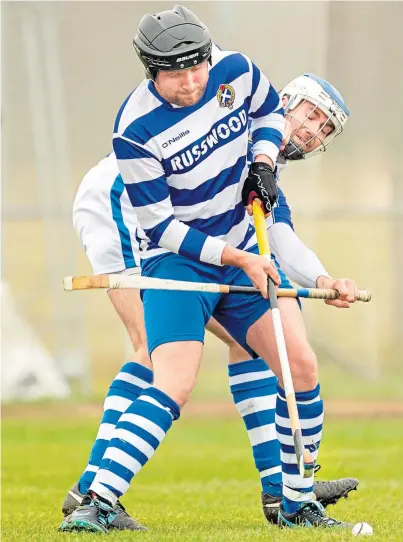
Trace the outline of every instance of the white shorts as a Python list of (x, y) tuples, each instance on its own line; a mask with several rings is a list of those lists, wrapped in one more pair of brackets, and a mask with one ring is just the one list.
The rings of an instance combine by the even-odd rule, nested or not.
[(119, 172), (114, 152), (102, 160), (86, 174), (79, 187), (73, 206), (73, 221), (74, 227), (85, 250), (94, 274), (124, 273), (140, 273), (140, 260), (139, 249), (141, 241), (145, 236), (139, 225), (132, 205), (129, 199)]

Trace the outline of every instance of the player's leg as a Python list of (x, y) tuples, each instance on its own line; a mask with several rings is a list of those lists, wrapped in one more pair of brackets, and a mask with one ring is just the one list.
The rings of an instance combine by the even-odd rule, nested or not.
[[(295, 388), (304, 444), (312, 449), (315, 461), (321, 438), (323, 415), (323, 405), (319, 393), (316, 358), (307, 340), (304, 324), (297, 300), (283, 297), (279, 302), (282, 317), (285, 339)], [(279, 393), (282, 393), (281, 370), (269, 304), (262, 296), (252, 297), (230, 294), (224, 298), (216, 308), (214, 316), (240, 345), (250, 352), (263, 358), (280, 380)], [(286, 510), (290, 510), (290, 517), (298, 517), (298, 521), (302, 521), (299, 509), (303, 510), (304, 514), (308, 513), (313, 500), (313, 476), (304, 480), (298, 472), (286, 401), (279, 397), (276, 406), (277, 417), (276, 418), (277, 434), (281, 447), (284, 506)], [(226, 282), (234, 284), (246, 285), (251, 283), (241, 270), (229, 270)], [(314, 523), (326, 524), (326, 518), (322, 510)], [(296, 516), (291, 516), (297, 507)], [(308, 503), (308, 507), (303, 506)]]
[[(282, 489), (280, 447), (276, 433), (275, 440), (269, 438), (273, 433), (277, 395), (277, 378), (263, 378), (267, 374), (268, 368), (261, 358), (254, 360), (250, 358), (250, 354), (237, 343), (229, 334), (215, 319), (211, 318), (206, 327), (211, 332), (226, 344), (233, 353), (229, 365), (230, 389), (237, 409), (241, 415), (245, 424), (252, 447), (255, 464), (260, 475), (262, 490), (261, 500), (264, 514), (268, 522), (277, 524), (279, 508), (282, 497)], [(358, 480), (354, 478), (344, 478), (336, 480), (314, 482), (314, 492), (316, 500), (325, 506), (336, 503), (341, 499), (357, 488)], [(257, 432), (253, 430), (259, 427), (262, 434), (261, 443), (253, 444)]]
[[(152, 366), (147, 352), (142, 302), (138, 291), (134, 290), (109, 290), (108, 294), (121, 320), (124, 324), (132, 341), (133, 346), (138, 361), (124, 364), (112, 382), (104, 402), (103, 412), (95, 442), (92, 448), (87, 466), (79, 481), (78, 489), (82, 496), (86, 494), (95, 476), (111, 437), (113, 431), (121, 416), (135, 399), (136, 400), (142, 391), (150, 386), (153, 379)], [(66, 508), (62, 511), (67, 515), (73, 511)]]
[[(326, 527), (343, 526), (343, 524), (327, 517), (321, 505), (316, 502), (313, 494), (314, 474), (308, 478), (301, 477), (298, 469), (289, 416), (282, 383), (280, 364), (274, 334), (271, 312), (266, 312), (248, 330), (246, 339), (251, 348), (270, 362), (272, 368), (279, 378), (278, 395), (276, 407), (276, 426), (278, 439), (280, 443), (283, 485), (283, 499), (279, 516), (279, 526), (294, 526), (298, 524), (309, 526), (321, 526)], [(322, 435), (323, 413), (323, 403), (320, 397), (320, 389), (318, 381), (316, 357), (308, 342), (300, 309), (295, 299), (281, 298), (279, 302), (285, 339), (295, 390), (304, 446), (309, 449), (315, 462), (317, 458)]]
[(125, 326), (132, 344), (134, 353), (134, 358), (136, 362), (152, 370), (152, 366), (150, 358), (148, 354), (145, 328), (144, 323), (144, 313), (139, 291), (132, 289), (109, 289), (107, 293), (120, 319)]
[[(109, 290), (108, 294), (117, 312), (125, 326), (131, 339), (136, 356), (136, 362), (131, 361), (124, 364), (112, 382), (104, 401), (103, 411), (95, 441), (92, 447), (87, 464), (77, 483), (69, 490), (62, 507), (62, 512), (66, 519), (81, 503), (95, 477), (111, 438), (113, 431), (122, 415), (144, 390), (150, 386), (153, 380), (153, 374), (151, 370), (151, 363), (147, 351), (142, 303), (139, 294), (136, 290)], [(143, 530), (142, 526), (127, 514), (119, 502), (117, 509), (118, 513), (111, 526), (118, 529)], [(62, 531), (65, 524), (65, 520), (61, 526)]]
[[(95, 274), (106, 273), (118, 273), (133, 274), (140, 273), (138, 247), (136, 239), (136, 224), (132, 217), (133, 213), (131, 203), (124, 201), (123, 182), (119, 177), (116, 164), (105, 158), (100, 164), (91, 170), (84, 178), (76, 196), (73, 208), (73, 223)], [(139, 395), (152, 381), (151, 363), (146, 350), (143, 310), (138, 291), (133, 290), (109, 290), (108, 295), (127, 331), (132, 343), (136, 361), (130, 361), (124, 364), (111, 384), (104, 402), (103, 413), (95, 441), (91, 450), (87, 465), (79, 480), (68, 493), (62, 507), (62, 511), (65, 517), (72, 513), (82, 501), (95, 476), (109, 442), (113, 430), (122, 414)], [(141, 526), (127, 514), (119, 502), (117, 509), (118, 513), (112, 526), (119, 529), (139, 530)], [(123, 207), (128, 209), (126, 222), (123, 219)], [(116, 222), (117, 217), (121, 218)]]
[[(194, 292), (183, 292), (146, 290), (143, 297), (148, 349), (151, 354), (154, 371), (154, 384), (143, 391), (121, 416), (113, 432), (99, 469), (89, 490), (89, 495), (83, 506), (77, 509), (71, 516), (66, 530), (89, 530), (106, 532), (109, 524), (113, 519), (113, 507), (120, 496), (126, 492), (132, 479), (150, 459), (172, 425), (173, 421), (179, 418), (181, 408), (186, 402), (195, 383), (201, 357), (205, 325), (219, 296)], [(165, 259), (150, 263), (151, 276), (189, 280), (199, 278), (197, 266), (193, 269), (186, 259), (170, 253)], [(212, 282), (217, 282), (217, 277), (212, 277)]]
[(229, 364), (242, 362), (250, 359), (250, 354), (236, 342), (226, 330), (213, 318), (211, 318), (206, 325), (206, 329), (225, 344), (229, 349)]
[(278, 498), (282, 495), (281, 478), (280, 450), (275, 427), (275, 412), (277, 392), (277, 379), (262, 358), (251, 359), (250, 353), (240, 346), (215, 319), (211, 318), (207, 325), (207, 329), (229, 346), (230, 351), (229, 378), (230, 390), (236, 407), (244, 422), (252, 448), (254, 462), (260, 477), (263, 495), (270, 495)]

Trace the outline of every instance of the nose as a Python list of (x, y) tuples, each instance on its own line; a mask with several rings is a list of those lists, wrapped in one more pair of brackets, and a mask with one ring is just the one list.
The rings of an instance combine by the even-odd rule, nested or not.
[(192, 92), (195, 88), (196, 83), (195, 76), (195, 75), (192, 70), (188, 69), (189, 70), (184, 70), (182, 74), (182, 88), (188, 92)]

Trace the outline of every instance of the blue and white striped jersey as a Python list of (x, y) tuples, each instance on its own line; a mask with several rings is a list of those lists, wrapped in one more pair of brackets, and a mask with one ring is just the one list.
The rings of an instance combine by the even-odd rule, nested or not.
[(120, 171), (135, 212), (148, 240), (141, 258), (147, 258), (169, 251), (200, 261), (220, 265), (222, 252), (227, 243), (243, 250), (256, 243), (255, 235), (241, 200), (242, 186), (247, 174), (248, 132), (249, 120), (252, 135), (254, 156), (266, 153), (275, 163), (282, 140), (284, 116), (279, 96), (267, 79), (246, 56), (238, 52), (222, 51), (213, 46), (212, 60), (207, 87), (201, 101), (190, 107), (172, 106), (157, 93), (152, 81), (144, 80), (122, 105), (115, 122), (113, 144)]

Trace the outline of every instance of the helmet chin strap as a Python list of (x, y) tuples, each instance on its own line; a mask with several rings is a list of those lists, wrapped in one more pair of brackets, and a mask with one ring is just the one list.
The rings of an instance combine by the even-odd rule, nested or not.
[(291, 141), (289, 141), (282, 152), (280, 154), (287, 160), (293, 161), (298, 160), (300, 160), (304, 158), (304, 156), (301, 150)]

